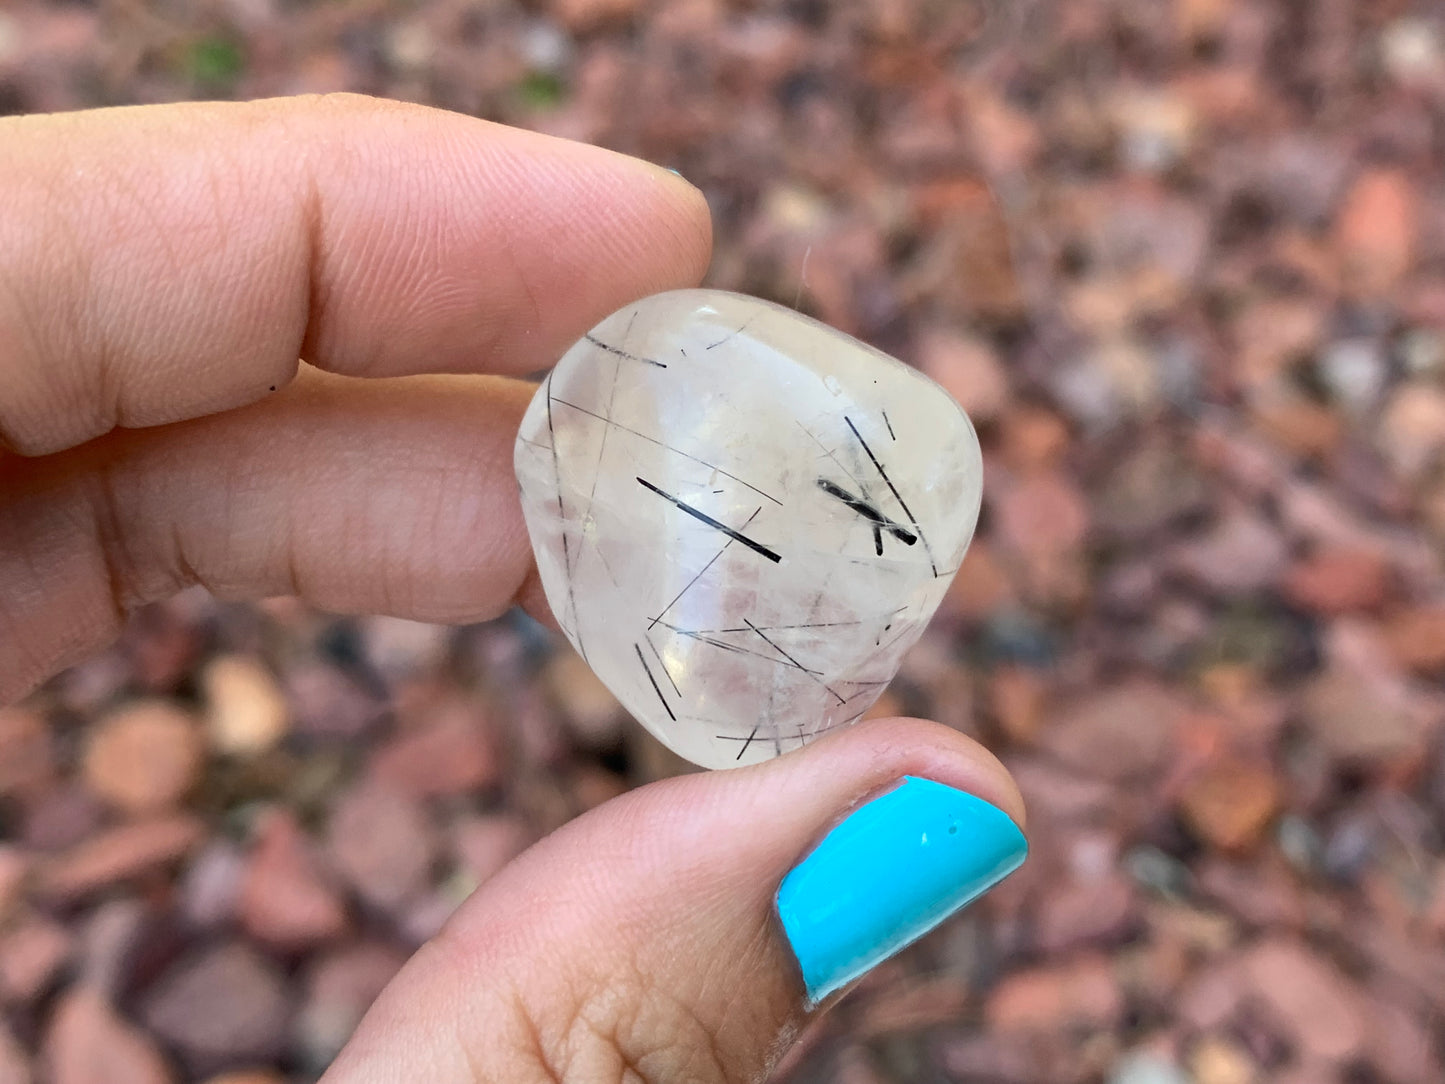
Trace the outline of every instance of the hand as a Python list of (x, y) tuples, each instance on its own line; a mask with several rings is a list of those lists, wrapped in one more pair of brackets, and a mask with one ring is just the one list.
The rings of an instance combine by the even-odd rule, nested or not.
[[(198, 582), (225, 599), (295, 594), (329, 610), (382, 612), (444, 623), (488, 619), (517, 601), (542, 610), (510, 468), (512, 439), (532, 388), (514, 377), (546, 366), (598, 319), (634, 298), (699, 280), (711, 248), (707, 208), (696, 190), (659, 168), (611, 153), (422, 108), (345, 96), (245, 104), (197, 104), (0, 120), (0, 702), (114, 638), (128, 610)], [(894, 719), (859, 726), (757, 768), (677, 778), (635, 791), (567, 825), (485, 884), (382, 994), (327, 1081), (755, 1081), (764, 1076), (806, 1020), (867, 968), (997, 881), (1023, 858), (1022, 801), (1003, 767), (971, 740), (933, 723)]]

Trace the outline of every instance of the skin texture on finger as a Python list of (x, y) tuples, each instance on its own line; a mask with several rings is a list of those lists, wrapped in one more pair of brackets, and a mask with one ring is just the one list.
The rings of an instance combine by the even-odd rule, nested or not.
[(6, 179), (0, 221), (0, 445), (33, 456), (70, 447), (114, 428), (165, 424), (253, 402), (289, 382), (299, 358), (337, 373), (377, 376), (451, 372), (525, 373), (548, 365), (595, 321), (638, 296), (699, 281), (710, 255), (710, 224), (702, 194), (660, 167), (600, 149), (432, 109), (349, 94), (245, 103), (191, 103), (0, 119), (0, 175)]
[(39, 459), (0, 457), (0, 703), (14, 699), (55, 669), (109, 643), (129, 609), (198, 582), (225, 599), (294, 594), (331, 611), (385, 613), (431, 621), (462, 622), (495, 617), (523, 593), (534, 570), (511, 467), (514, 434), (535, 386), (503, 377), (427, 376), (367, 381), (338, 377), (307, 368), (288, 389), (250, 407), (163, 427), (115, 432), (71, 451)]
[(763, 1080), (810, 1015), (800, 974), (774, 914), (774, 897), (785, 874), (850, 810), (906, 775), (931, 779), (982, 797), (1023, 825), (1023, 803), (1009, 775), (991, 754), (955, 731), (919, 720), (884, 720), (861, 725), (756, 767), (682, 777), (641, 788), (579, 818), (533, 848), (481, 888), (383, 994), (327, 1076), (325, 1084), (420, 1079), (441, 1083), (613, 1081), (738, 1084)]

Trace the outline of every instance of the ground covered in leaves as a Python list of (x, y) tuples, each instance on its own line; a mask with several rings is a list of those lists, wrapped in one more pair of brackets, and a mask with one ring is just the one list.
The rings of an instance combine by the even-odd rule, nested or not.
[[(805, 1040), (779, 1078), (845, 1084), (1431, 1084), (1445, 1078), (1445, 580), (1445, 13), (1425, 0), (1071, 0), (976, 4), (970, 0), (353, 0), (108, 0), (67, 4), (10, 0), (0, 10), (0, 109), (7, 111), (343, 89), (408, 98), (604, 144), (676, 167), (709, 195), (718, 242), (711, 283), (783, 300), (914, 362), (955, 393), (979, 425), (988, 465), (982, 528), (949, 599), (878, 709), (932, 716), (983, 739), (1015, 770), (1031, 806), (1032, 859), (999, 891), (878, 972)], [(121, 644), (0, 715), (0, 1083), (144, 1084), (187, 1079), (259, 1084), (315, 1079), (383, 982), (469, 891), (537, 836), (626, 788), (680, 769), (632, 724), (574, 656), (523, 618), (463, 630), (316, 615), (286, 601), (239, 608), (194, 593), (137, 615)]]

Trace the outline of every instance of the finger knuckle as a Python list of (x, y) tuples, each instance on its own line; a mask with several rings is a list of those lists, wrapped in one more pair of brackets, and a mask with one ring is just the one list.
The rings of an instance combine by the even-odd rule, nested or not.
[[(26, 457), (36, 457), (54, 452), (103, 431), (104, 421), (99, 396), (75, 376), (75, 368), (69, 360), (78, 354), (74, 325), (55, 319), (40, 302), (45, 290), (37, 290), (33, 283), (45, 280), (38, 270), (32, 281), (20, 282), (9, 267), (0, 266), (0, 340), (7, 344), (7, 362), (0, 366), (0, 446)], [(0, 232), (0, 252), (10, 246), (10, 239)], [(22, 263), (18, 255), (12, 257), (15, 264)]]
[(724, 1058), (712, 1032), (685, 1003), (639, 975), (612, 978), (568, 999), (541, 1007), (519, 997), (518, 1010), (524, 1017), (537, 1084), (673, 1084), (681, 1080), (694, 1084), (740, 1084), (741, 1078)]

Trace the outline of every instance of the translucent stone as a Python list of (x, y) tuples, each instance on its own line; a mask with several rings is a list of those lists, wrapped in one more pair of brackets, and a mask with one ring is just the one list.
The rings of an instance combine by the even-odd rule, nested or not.
[(767, 759), (859, 719), (882, 692), (942, 599), (972, 537), (981, 501), (982, 461), (973, 426), (949, 395), (917, 371), (830, 327), (774, 304), (723, 291), (683, 290), (652, 296), (612, 314), (569, 350), (539, 389), (522, 422), (514, 456), (525, 516), (548, 601), (571, 643), (629, 711), (667, 746), (699, 765), (722, 768)]

